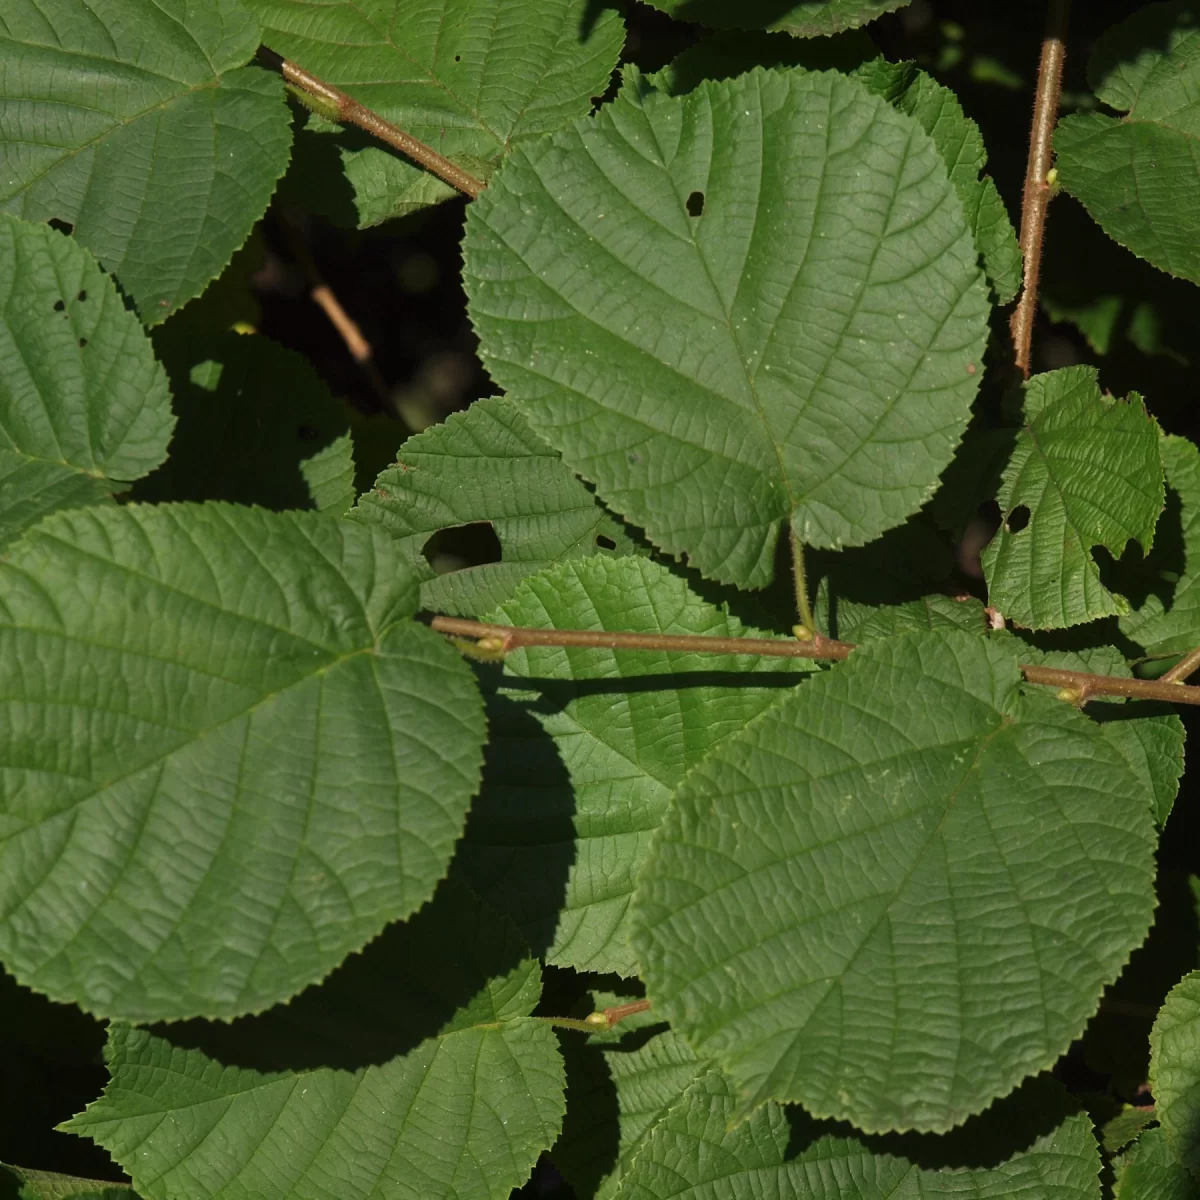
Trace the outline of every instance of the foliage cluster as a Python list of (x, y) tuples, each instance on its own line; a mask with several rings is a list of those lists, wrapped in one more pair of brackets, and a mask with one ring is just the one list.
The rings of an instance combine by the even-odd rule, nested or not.
[[(1064, 0), (1049, 0), (1050, 38), (1091, 55), (1054, 134), (1055, 170), (1030, 179), (1020, 242), (974, 121), (944, 78), (999, 70), (962, 57), (972, 29), (943, 23), (940, 57), (884, 56), (872, 33), (905, 29), (906, 0), (652, 0), (683, 39), (667, 62), (625, 51), (627, 13), (585, 0), (6, 0), (0, 20), (0, 943), (5, 1038), (83, 1067), (104, 1067), (90, 1102), (55, 1135), (111, 1153), (109, 1180), (11, 1154), (10, 1194), (114, 1200), (500, 1200), (532, 1178), (584, 1198), (967, 1196), (1143, 1200), (1200, 1196), (1200, 886), (1182, 779), (1187, 683), (1200, 643), (1200, 450), (1169, 427), (1180, 407), (1113, 383), (1118, 345), (1189, 368), (1200, 274), (1200, 3), (1127, 4), (1092, 47), (1073, 46)], [(373, 228), (443, 203), (467, 191), (461, 282), (494, 394), (406, 440), (375, 480), (378, 427), (352, 417), (301, 356), (254, 332), (255, 230), (278, 189), (316, 216)], [(1092, 241), (1129, 271), (1091, 284), (1088, 263), (1046, 260), (1044, 312), (1075, 327), (1094, 355), (1026, 377), (1014, 365), (1009, 306), (1032, 315), (1044, 204), (1061, 188)], [(486, 528), (499, 540), (494, 560), (447, 567), (430, 549), (451, 532)], [(1024, 29), (1021, 104), (1028, 111), (1042, 34)], [(1051, 55), (1038, 107), (1048, 135), (1057, 107)]]

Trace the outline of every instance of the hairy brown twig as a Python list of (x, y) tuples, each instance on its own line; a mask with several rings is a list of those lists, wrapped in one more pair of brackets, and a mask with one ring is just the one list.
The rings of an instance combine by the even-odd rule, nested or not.
[(327, 106), (338, 121), (359, 127), (400, 152), (471, 198), (475, 198), (486, 188), (484, 183), (410, 134), (398, 128), (342, 91), (264, 46), (260, 51), (260, 57), (280, 71), (288, 83)]
[(1061, 91), (1070, 0), (1049, 0), (1047, 23), (1040, 61), (1022, 206), (1020, 244), (1024, 265), (1024, 287), (1010, 323), (1016, 363), (1026, 379), (1030, 373), (1032, 331), (1037, 309), (1042, 246), (1049, 203), (1052, 193), (1049, 177), (1053, 158), (1053, 133), (1057, 120)]
[[(720, 637), (619, 632), (523, 628), (437, 615), (430, 623), (434, 631), (477, 640), (488, 656), (501, 657), (521, 648), (540, 646), (667, 651), (838, 660), (847, 659), (857, 646), (818, 635), (806, 640)], [(1020, 669), (1028, 682), (1057, 688), (1077, 705), (1097, 697), (1121, 697), (1200, 705), (1200, 687), (1159, 680), (1141, 680), (1023, 664)]]

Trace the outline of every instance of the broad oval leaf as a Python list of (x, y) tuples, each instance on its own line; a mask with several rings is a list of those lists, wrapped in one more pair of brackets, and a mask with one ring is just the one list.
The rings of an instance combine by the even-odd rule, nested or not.
[(953, 1139), (867, 1139), (827, 1134), (771, 1103), (738, 1125), (734, 1091), (719, 1071), (711, 1071), (697, 1080), (650, 1133), (644, 1148), (623, 1176), (616, 1200), (669, 1200), (674, 1197), (717, 1196), (738, 1200), (783, 1197), (810, 1200), (883, 1200), (895, 1197), (952, 1200), (963, 1197), (1021, 1197), (1025, 1200), (1099, 1200), (1099, 1155), (1087, 1113), (1076, 1112), (1063, 1089), (1050, 1080), (1034, 1080), (998, 1109), (976, 1118)]
[[(486, 398), (404, 443), (393, 465), (380, 475), (373, 489), (362, 496), (349, 517), (382, 530), (394, 539), (420, 581), (424, 608), (474, 617), (488, 611), (509, 598), (521, 579), (566, 558), (629, 552), (635, 547), (629, 535), (562, 462), (558, 454), (536, 435), (514, 406), (502, 398)], [(434, 534), (480, 522), (488, 522), (500, 544), (501, 560), (436, 576), (424, 553)]]
[(432, 902), (408, 925), (394, 928), (318, 986), (262, 1017), (159, 1036), (121, 1024), (112, 1026), (106, 1056), (112, 1077), (103, 1095), (61, 1128), (89, 1137), (111, 1151), (145, 1200), (342, 1200), (500, 1200), (524, 1182), (539, 1154), (553, 1145), (563, 1116), (564, 1070), (553, 1027), (529, 1016), (541, 995), (541, 974), (510, 926), (461, 888), (441, 887)]
[(153, 325), (200, 291), (226, 266), (262, 214), (288, 162), (291, 132), (280, 78), (258, 67), (246, 67), (260, 42), (260, 31), (239, 0), (207, 0), (202, 4), (136, 0), (14, 0), (0, 18), (0, 208), (31, 219), (64, 221), (135, 299), (144, 322)]
[(372, 531), (318, 516), (208, 504), (86, 510), (49, 517), (0, 560), (0, 656), (7, 665), (0, 732), (0, 959), (26, 985), (99, 1014), (144, 1021), (255, 1012), (298, 991), (428, 898), (445, 871), (478, 781), (484, 731), (480, 699), (469, 671), (455, 652), (427, 629), (405, 620), (416, 606), (416, 586), (389, 541)]
[(906, 6), (911, 0), (741, 0), (738, 4), (725, 0), (647, 0), (653, 6), (680, 20), (696, 21), (712, 28), (777, 30), (802, 38), (825, 36), (863, 25), (884, 14)]
[[(593, 648), (529, 647), (506, 657), (504, 677), (489, 700), (489, 739), (482, 792), (473, 807), (455, 865), (489, 903), (513, 916), (533, 946), (555, 965), (632, 976), (638, 971), (629, 942), (628, 914), (636, 877), (673, 790), (692, 766), (770, 705), (779, 693), (815, 667), (806, 659)], [(641, 557), (595, 558), (570, 561), (527, 578), (489, 619), (506, 624), (540, 628), (740, 637), (758, 633), (716, 606), (703, 600), (666, 568)]]
[(863, 1130), (947, 1130), (1012, 1090), (1023, 1077), (1053, 1063), (1094, 1014), (1102, 992), (1146, 934), (1154, 907), (1152, 799), (1099, 729), (1071, 707), (1040, 693), (1024, 695), (1015, 650), (966, 633), (911, 634), (861, 646), (848, 661), (791, 694), (693, 770), (676, 794), (642, 875), (635, 904), (635, 941), (653, 1005), (700, 1053), (718, 1059), (733, 1078), (743, 1110), (768, 1099), (798, 1101), (815, 1115), (848, 1119)]
[(50, 228), (0, 214), (0, 548), (54, 510), (103, 503), (115, 491), (161, 464), (175, 423), (166, 378), (136, 317), (128, 311), (112, 282), (85, 249)]
[(1122, 114), (1087, 113), (1065, 117), (1055, 131), (1056, 164), (1062, 186), (1080, 200), (1109, 236), (1166, 272), (1200, 283), (1200, 172), (1193, 146), (1200, 131), (1200, 34), (1193, 0), (1148, 4), (1111, 29), (1098, 41), (1088, 70), (1099, 99)]
[(1200, 1173), (1200, 972), (1191, 972), (1172, 989), (1157, 1017), (1150, 1037), (1151, 1055), (1150, 1077), (1157, 1115), (1167, 1139), (1179, 1161), (1193, 1172)]
[(987, 329), (988, 301), (971, 233), (939, 152), (916, 122), (838, 74), (757, 71), (737, 79), (702, 85), (684, 97), (639, 96), (629, 87), (597, 116), (515, 154), (468, 214), (464, 277), (485, 363), (535, 427), (604, 498), (669, 553), (685, 553), (702, 574), (756, 588), (770, 581), (779, 525), (787, 519), (803, 541), (822, 546), (863, 543), (901, 522), (931, 495), (967, 422)]
[(1119, 558), (1131, 539), (1149, 551), (1164, 502), (1163, 469), (1160, 454), (1160, 430), (1136, 392), (1124, 401), (1101, 395), (1095, 367), (1072, 367), (1034, 377), (1025, 385), (1025, 427), (1019, 435), (997, 496), (1005, 522), (981, 557), (991, 605), (1020, 626), (1035, 629), (1060, 628), (1130, 611), (1128, 601), (1104, 588), (1092, 549), (1101, 545)]
[[(243, 0), (263, 24), (263, 39), (275, 50), (297, 62), (477, 175), (487, 175), (515, 145), (560, 127), (590, 111), (593, 98), (604, 94), (624, 39), (624, 24), (615, 12), (598, 9), (581, 0), (309, 0)], [(354, 191), (359, 224), (371, 225), (456, 194), (447, 184), (381, 146), (342, 149), (343, 164)]]

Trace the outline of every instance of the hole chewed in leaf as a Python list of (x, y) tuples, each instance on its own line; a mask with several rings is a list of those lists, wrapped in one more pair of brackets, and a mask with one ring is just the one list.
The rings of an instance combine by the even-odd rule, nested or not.
[(433, 534), (422, 548), (422, 553), (436, 574), (440, 575), (470, 567), (501, 562), (502, 550), (500, 541), (491, 522), (480, 521), (440, 530)]
[(1028, 526), (1030, 519), (1030, 510), (1028, 506), (1022, 504), (1015, 507), (1010, 513), (1006, 522), (1006, 527), (1009, 533), (1015, 534), (1020, 532)]
[(65, 312), (65, 301), (61, 299), (54, 303), (53, 310), (56, 312)]
[(608, 536), (601, 534), (596, 536), (595, 543), (598, 547), (608, 550), (616, 550), (616, 541)]
[(693, 191), (688, 197), (686, 201), (686, 208), (689, 215), (693, 217), (699, 217), (703, 214), (705, 201), (704, 193), (700, 191)]

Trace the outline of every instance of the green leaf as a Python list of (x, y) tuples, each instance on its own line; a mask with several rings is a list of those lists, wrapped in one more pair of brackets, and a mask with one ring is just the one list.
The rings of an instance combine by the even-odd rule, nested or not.
[(1174, 1156), (1161, 1127), (1144, 1132), (1138, 1139), (1114, 1164), (1116, 1180), (1114, 1200), (1200, 1200), (1200, 1184)]
[(861, 26), (884, 14), (906, 6), (911, 0), (744, 0), (733, 5), (727, 0), (646, 0), (653, 6), (679, 20), (693, 21), (718, 29), (764, 29), (784, 32), (801, 38), (825, 36)]
[(688, 1087), (707, 1069), (678, 1034), (668, 1030), (647, 1039), (637, 1036), (624, 1038), (613, 1044), (599, 1044), (594, 1038), (582, 1044), (576, 1040), (565, 1045), (569, 1101), (561, 1138), (553, 1150), (553, 1160), (579, 1198), (609, 1199), (663, 1116), (680, 1101)]
[(930, 496), (968, 420), (986, 334), (988, 302), (971, 235), (937, 150), (919, 126), (849, 79), (833, 74), (758, 71), (734, 80), (703, 84), (685, 97), (636, 97), (629, 87), (597, 116), (515, 154), (468, 214), (464, 275), (484, 362), (532, 424), (611, 505), (671, 555), (683, 553), (702, 574), (751, 588), (770, 582), (779, 523), (787, 519), (801, 540), (821, 547), (863, 543), (905, 520)]
[(890, 1197), (936, 1198), (1021, 1196), (1026, 1200), (1099, 1200), (1099, 1157), (1087, 1114), (1072, 1112), (1068, 1096), (1050, 1080), (1035, 1080), (998, 1109), (972, 1121), (957, 1139), (870, 1139), (836, 1136), (790, 1123), (783, 1109), (771, 1103), (736, 1126), (737, 1107), (733, 1089), (717, 1071), (703, 1075), (652, 1131), (617, 1193), (619, 1200), (667, 1200), (671, 1197), (720, 1195), (735, 1200), (755, 1200), (762, 1196), (802, 1197), (806, 1200), (886, 1200)]
[[(628, 912), (636, 877), (674, 789), (691, 767), (762, 711), (802, 673), (815, 670), (809, 659), (534, 646), (508, 656), (489, 709), (490, 734), (483, 791), (473, 808), (455, 865), (490, 904), (512, 915), (532, 943), (552, 963), (584, 970), (636, 975), (637, 963), (628, 942)], [(645, 558), (594, 558), (571, 561), (528, 578), (489, 619), (516, 626), (738, 637), (759, 633), (695, 595), (681, 578)]]
[(1035, 629), (1060, 628), (1130, 611), (1128, 601), (1104, 588), (1092, 550), (1101, 545), (1118, 558), (1132, 539), (1149, 551), (1164, 498), (1159, 429), (1136, 392), (1123, 402), (1100, 393), (1095, 367), (1072, 367), (1033, 377), (1025, 386), (1025, 423), (1005, 473), (998, 498), (1005, 522), (981, 557), (991, 604), (1019, 626)]
[(73, 225), (75, 234), (135, 299), (144, 322), (154, 324), (201, 291), (226, 266), (262, 214), (288, 161), (291, 137), (280, 78), (258, 67), (245, 67), (260, 42), (260, 30), (238, 0), (206, 0), (205, 4), (152, 3), (147, 0), (14, 0), (0, 17), (0, 101), (5, 111), (5, 137), (0, 143), (0, 208), (32, 220), (58, 219)]
[[(1152, 796), (1156, 822), (1160, 827), (1166, 824), (1178, 793), (1184, 767), (1185, 730), (1179, 715), (1165, 706), (1142, 703), (1119, 708), (1120, 715), (1103, 722), (1101, 727), (1105, 735)], [(1106, 709), (1109, 705), (1093, 705), (1092, 709)]]
[(868, 643), (842, 664), (793, 692), (693, 770), (678, 790), (642, 874), (635, 906), (635, 943), (654, 1008), (687, 1038), (698, 1054), (717, 1058), (735, 1082), (742, 1111), (768, 1099), (798, 1101), (816, 1116), (846, 1118), (863, 1130), (950, 1129), (1058, 1058), (1094, 1013), (1101, 993), (1146, 934), (1154, 907), (1152, 799), (1092, 721), (1043, 692), (1023, 689), (1014, 646), (964, 633), (930, 633)]
[[(361, 497), (350, 517), (385, 531), (393, 539), (421, 583), (421, 597), (424, 608), (475, 617), (509, 598), (520, 580), (558, 561), (611, 552), (629, 554), (635, 546), (622, 526), (610, 516), (511, 404), (500, 398), (485, 399), (403, 444), (396, 464), (383, 472), (372, 490)], [(500, 542), (501, 560), (436, 576), (423, 551), (435, 533), (486, 521)]]
[(1193, 144), (1200, 133), (1200, 31), (1195, 0), (1148, 4), (1109, 31), (1097, 42), (1088, 71), (1098, 99), (1124, 115), (1117, 117), (1095, 112), (1069, 116), (1059, 123), (1054, 138), (1060, 184), (1079, 199), (1110, 237), (1166, 272), (1200, 283), (1200, 207), (1195, 203), (1200, 180)]
[(1150, 1036), (1150, 1086), (1155, 1099), (1157, 1115), (1168, 1142), (1180, 1162), (1194, 1173), (1200, 1173), (1200, 970), (1186, 976), (1172, 989), (1159, 1013)]
[(0, 1172), (7, 1172), (16, 1178), (20, 1185), (19, 1200), (137, 1200), (136, 1196), (127, 1185), (70, 1176), (18, 1167), (7, 1164), (0, 1164)]
[[(1120, 622), (1120, 631), (1154, 657), (1186, 652), (1200, 644), (1200, 450), (1188, 439), (1171, 436), (1161, 440), (1160, 450), (1169, 489), (1166, 510), (1160, 522), (1159, 547), (1147, 558), (1142, 572), (1147, 593)], [(1163, 537), (1163, 526), (1170, 532)]]
[[(112, 1077), (102, 1096), (62, 1128), (91, 1138), (109, 1150), (148, 1200), (329, 1200), (414, 1200), (418, 1197), (500, 1200), (524, 1182), (538, 1156), (554, 1142), (562, 1121), (564, 1074), (553, 1027), (529, 1016), (541, 993), (540, 968), (522, 950), (513, 930), (462, 889), (445, 887), (408, 927), (395, 928), (320, 986), (262, 1017), (200, 1031), (199, 1046), (186, 1028), (171, 1040), (120, 1024), (112, 1027), (107, 1056)], [(291, 1069), (257, 1065), (266, 1058)], [(330, 1031), (346, 1045), (330, 1044)]]
[(876, 57), (876, 50), (867, 35), (855, 32), (816, 40), (800, 40), (777, 33), (728, 33), (712, 36), (686, 51), (647, 81), (668, 95), (684, 95), (705, 80), (727, 79), (756, 66), (801, 66), (809, 70), (833, 68), (850, 71), (874, 93), (917, 120), (934, 141), (960, 197), (997, 304), (1010, 303), (1022, 280), (1022, 262), (1015, 232), (993, 180), (979, 176), (988, 159), (977, 123), (967, 118), (955, 94), (909, 63), (894, 65)]
[(164, 459), (174, 423), (166, 379), (136, 318), (127, 311), (112, 282), (80, 245), (47, 227), (0, 215), (0, 548), (54, 510), (104, 503), (113, 492), (150, 471)]
[(1145, 1108), (1137, 1108), (1128, 1104), (1120, 1105), (1120, 1111), (1104, 1123), (1100, 1130), (1101, 1146), (1107, 1154), (1114, 1155), (1118, 1153), (1134, 1140), (1150, 1125), (1156, 1123), (1156, 1115), (1153, 1107)]
[(981, 636), (987, 631), (987, 616), (981, 601), (970, 597), (962, 600), (943, 595), (934, 594), (913, 602), (877, 609), (852, 629), (855, 641), (863, 642), (894, 637), (913, 632), (961, 630)]
[(1005, 305), (1014, 299), (1023, 279), (1023, 263), (1015, 232), (1002, 199), (992, 179), (980, 175), (988, 159), (977, 122), (967, 117), (955, 93), (922, 71), (914, 71), (911, 80), (896, 97), (884, 96), (900, 110), (913, 116), (933, 140), (944, 160), (972, 231), (982, 264), (993, 290), (995, 303)]
[[(347, 89), (355, 99), (473, 173), (487, 175), (512, 148), (583, 116), (606, 90), (624, 39), (624, 24), (614, 11), (601, 11), (591, 22), (586, 0), (384, 0), (245, 0), (246, 6), (262, 21), (264, 42), (331, 84)], [(448, 185), (390, 151), (354, 134), (342, 137), (344, 166), (354, 191), (360, 225), (370, 225), (457, 194)]]
[(314, 508), (342, 514), (353, 500), (354, 467), (346, 406), (335, 399), (307, 359), (264, 337), (229, 334), (191, 339), (164, 360), (172, 382), (179, 422), (173, 452), (165, 464), (134, 488), (134, 498), (148, 502), (220, 500), (275, 509)]
[(19, 981), (98, 1014), (145, 1021), (201, 1015), (227, 1017), (272, 1005), (320, 977), (392, 920), (415, 911), (445, 873), (478, 780), (484, 732), (480, 701), (469, 670), (439, 636), (404, 619), (416, 608), (416, 585), (389, 541), (370, 530), (318, 516), (213, 505), (172, 505), (59, 513), (24, 536), (0, 563), (0, 655), (8, 665), (0, 737), (5, 803), (0, 813), (0, 957)]

